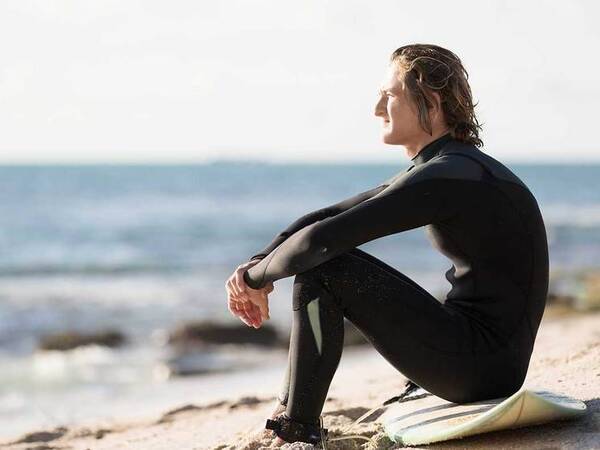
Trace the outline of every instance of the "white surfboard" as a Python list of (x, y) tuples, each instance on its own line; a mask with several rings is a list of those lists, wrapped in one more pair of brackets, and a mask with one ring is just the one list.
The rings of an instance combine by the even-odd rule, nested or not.
[[(392, 441), (405, 445), (419, 445), (459, 438), (498, 430), (515, 428), (554, 421), (576, 418), (585, 414), (586, 406), (583, 402), (566, 396), (548, 391), (522, 387), (519, 391), (508, 397), (500, 398), (465, 404), (453, 403), (432, 395), (400, 403), (393, 403), (377, 420), (383, 424), (386, 434)], [(428, 392), (421, 388), (413, 394)]]

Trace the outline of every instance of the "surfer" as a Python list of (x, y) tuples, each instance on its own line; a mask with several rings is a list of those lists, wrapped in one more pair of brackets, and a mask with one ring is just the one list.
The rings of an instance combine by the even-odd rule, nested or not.
[[(463, 403), (508, 396), (522, 387), (545, 304), (548, 286), (548, 251), (545, 227), (536, 199), (524, 183), (503, 164), (480, 150), (482, 143), (466, 70), (455, 53), (435, 45), (412, 44), (393, 51), (374, 112), (383, 122), (382, 142), (404, 147), (412, 165), (372, 188), (340, 202), (302, 216), (275, 237), (271, 243), (237, 268), (226, 284), (230, 311), (250, 326), (258, 327), (269, 317), (268, 296), (276, 280), (294, 275), (292, 306), (293, 318), (288, 365), (278, 404), (266, 426), (278, 436), (277, 444), (298, 441), (317, 443), (322, 440), (321, 412), (342, 352), (345, 318), (355, 325), (382, 356), (413, 383), (450, 402)], [(453, 266), (444, 274), (452, 286), (442, 303), (405, 274), (356, 247), (372, 240), (422, 226), (434, 248), (451, 260)]]

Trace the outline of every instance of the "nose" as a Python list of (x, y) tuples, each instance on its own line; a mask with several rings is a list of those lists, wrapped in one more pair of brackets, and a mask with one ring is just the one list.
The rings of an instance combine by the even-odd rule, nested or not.
[(374, 111), (374, 115), (377, 117), (385, 117), (385, 115), (387, 111), (384, 105), (384, 101), (385, 99), (381, 94), (375, 106)]

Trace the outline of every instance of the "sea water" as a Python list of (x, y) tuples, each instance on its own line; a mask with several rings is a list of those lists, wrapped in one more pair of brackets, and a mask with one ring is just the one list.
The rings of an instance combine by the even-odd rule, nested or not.
[[(226, 381), (221, 381), (221, 390), (214, 388), (222, 377), (207, 375), (179, 381), (165, 377), (161, 364), (169, 356), (165, 338), (179, 324), (195, 320), (237, 321), (227, 310), (224, 283), (235, 268), (269, 243), (275, 235), (304, 214), (369, 189), (409, 166), (372, 164), (328, 165), (221, 162), (202, 165), (178, 166), (46, 166), (0, 167), (0, 382), (0, 438), (39, 427), (109, 416), (117, 411), (139, 411), (139, 405), (189, 399), (191, 391), (198, 396), (226, 392)], [(506, 163), (529, 187), (538, 200), (548, 231), (551, 270), (557, 274), (598, 267), (600, 248), (600, 165), (527, 165)], [(452, 263), (433, 249), (420, 228), (366, 243), (361, 248), (397, 268), (441, 300), (450, 287), (443, 274)], [(128, 340), (122, 348), (85, 347), (66, 352), (41, 352), (35, 350), (42, 336), (61, 331), (93, 332), (109, 328), (121, 331)], [(277, 281), (270, 297), (271, 320), (284, 334), (289, 331), (292, 277)]]

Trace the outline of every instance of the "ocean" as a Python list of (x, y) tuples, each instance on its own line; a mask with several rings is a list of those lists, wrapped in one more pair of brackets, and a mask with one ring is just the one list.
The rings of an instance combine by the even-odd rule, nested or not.
[[(192, 390), (199, 396), (227, 391), (217, 389), (218, 377), (207, 375), (184, 381), (163, 377), (160, 367), (169, 354), (164, 339), (177, 325), (193, 320), (237, 321), (227, 310), (224, 283), (236, 267), (269, 243), (275, 235), (303, 214), (361, 192), (406, 169), (408, 164), (276, 164), (241, 162), (219, 162), (203, 165), (173, 166), (0, 166), (0, 425), (0, 438), (44, 426), (114, 415), (116, 396), (123, 414), (150, 396), (174, 401), (168, 392), (178, 392), (183, 402)], [(548, 231), (551, 271), (553, 275), (598, 268), (600, 249), (600, 165), (529, 165), (504, 163), (527, 184), (538, 200)], [(394, 266), (441, 299), (450, 286), (443, 275), (452, 263), (433, 249), (420, 228), (364, 244), (360, 247)], [(41, 352), (35, 349), (43, 336), (62, 331), (93, 332), (109, 328), (120, 330), (127, 336), (127, 344), (121, 348), (83, 347), (67, 352)], [(289, 329), (292, 277), (277, 281), (271, 299), (271, 322), (284, 332)], [(210, 389), (197, 388), (203, 379), (211, 380)]]

